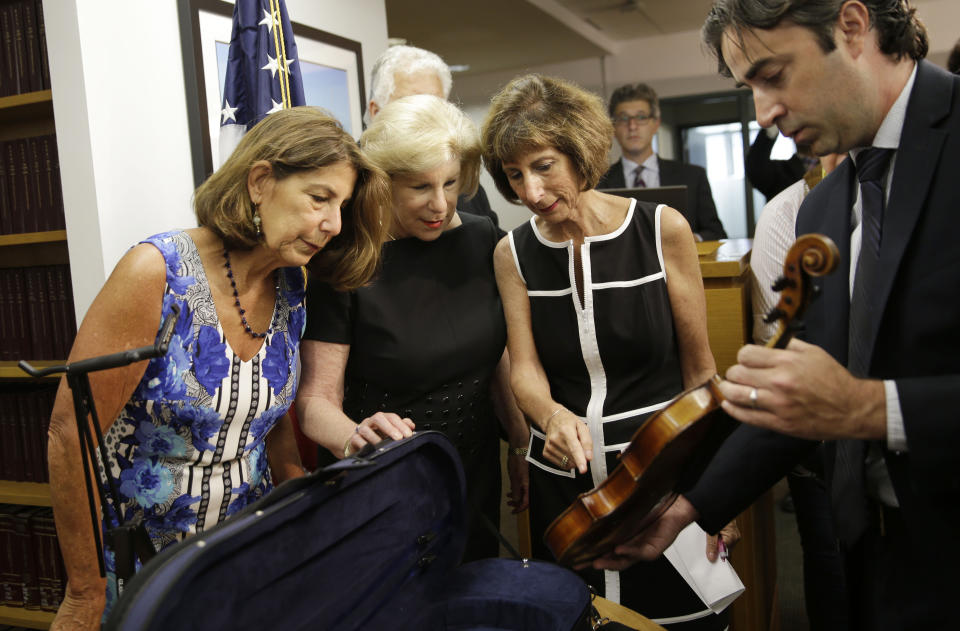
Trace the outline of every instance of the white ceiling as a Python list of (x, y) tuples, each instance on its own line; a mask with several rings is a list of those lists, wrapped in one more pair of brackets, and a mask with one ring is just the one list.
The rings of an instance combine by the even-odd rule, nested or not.
[(439, 53), (449, 65), (469, 65), (464, 75), (592, 57), (615, 53), (620, 43), (630, 39), (699, 29), (713, 0), (386, 0), (386, 6), (389, 37), (403, 39), (408, 43)]

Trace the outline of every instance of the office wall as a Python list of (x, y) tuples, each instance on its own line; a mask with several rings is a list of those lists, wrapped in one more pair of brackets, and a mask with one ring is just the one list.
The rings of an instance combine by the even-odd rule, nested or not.
[[(178, 2), (138, 0), (110, 3), (108, 11), (100, 0), (45, 0), (44, 9), (76, 311), (80, 319), (117, 261), (130, 246), (146, 236), (172, 228), (196, 226), (190, 202), (193, 187), (178, 16)], [(366, 81), (372, 62), (386, 47), (387, 32), (384, 0), (286, 0), (292, 20), (362, 42)]]

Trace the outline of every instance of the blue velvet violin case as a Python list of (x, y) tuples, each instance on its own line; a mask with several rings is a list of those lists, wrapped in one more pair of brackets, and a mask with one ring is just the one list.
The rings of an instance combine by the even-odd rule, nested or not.
[(283, 483), (267, 496), (217, 526), (169, 548), (146, 564), (127, 586), (104, 627), (109, 631), (242, 630), (410, 629), (571, 631), (589, 629), (590, 596), (587, 586), (573, 572), (549, 563), (494, 558), (458, 565), (466, 543), (464, 476), (456, 451), (445, 436), (437, 432), (420, 432), (400, 442), (386, 441), (303, 478)]

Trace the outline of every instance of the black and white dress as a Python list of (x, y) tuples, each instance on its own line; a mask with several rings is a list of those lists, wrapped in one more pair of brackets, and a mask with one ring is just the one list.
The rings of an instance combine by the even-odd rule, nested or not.
[[(552, 397), (587, 424), (594, 444), (589, 474), (561, 470), (543, 457), (545, 434), (533, 427), (528, 458), (531, 465), (530, 520), (535, 557), (552, 558), (541, 539), (547, 527), (577, 496), (601, 483), (616, 465), (617, 458), (642, 422), (683, 390), (680, 358), (667, 286), (660, 233), (661, 206), (633, 200), (623, 223), (612, 233), (585, 238), (580, 250), (583, 282), (582, 305), (577, 291), (573, 241), (551, 242), (538, 231), (534, 218), (510, 232), (509, 239), (517, 269), (526, 287), (530, 304), (532, 329), (537, 352), (548, 379)], [(639, 563), (624, 572), (588, 571), (581, 574), (603, 597), (631, 608), (674, 629), (723, 629), (726, 623), (710, 612), (663, 556), (653, 563)]]

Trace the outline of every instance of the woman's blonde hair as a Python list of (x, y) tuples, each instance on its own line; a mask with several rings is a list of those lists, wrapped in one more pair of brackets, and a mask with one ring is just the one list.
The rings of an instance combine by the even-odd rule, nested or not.
[(378, 112), (372, 123), (360, 137), (360, 146), (371, 161), (391, 176), (419, 173), (434, 169), (455, 157), (460, 160), (459, 194), (475, 195), (479, 182), (480, 156), (479, 132), (473, 122), (456, 106), (438, 97), (429, 95), (414, 95), (392, 101)]
[(342, 229), (306, 266), (319, 279), (340, 290), (354, 289), (368, 282), (376, 270), (386, 230), (382, 220), (391, 204), (392, 191), (386, 174), (367, 160), (355, 142), (330, 115), (318, 108), (304, 106), (282, 110), (269, 115), (247, 132), (227, 161), (194, 192), (194, 206), (199, 224), (213, 231), (232, 249), (251, 249), (260, 241), (253, 219), (256, 209), (248, 192), (248, 175), (255, 162), (266, 161), (271, 165), (274, 179), (281, 180), (295, 173), (342, 163), (352, 165), (358, 177), (350, 201), (341, 212)]
[(612, 143), (613, 127), (600, 97), (564, 80), (537, 74), (530, 74), (512, 80), (492, 98), (491, 105), (482, 127), (483, 151), (484, 164), (502, 195), (511, 202), (519, 201), (503, 170), (503, 163), (515, 160), (528, 151), (544, 148), (554, 148), (568, 156), (582, 181), (582, 191), (594, 189), (608, 167), (607, 156)]

